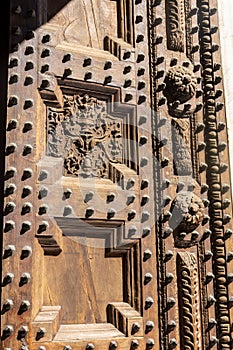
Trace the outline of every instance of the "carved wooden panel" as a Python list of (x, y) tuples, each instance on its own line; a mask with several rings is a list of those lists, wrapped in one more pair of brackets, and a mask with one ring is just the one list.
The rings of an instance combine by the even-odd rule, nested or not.
[(10, 0), (10, 17), (7, 104), (4, 184), (2, 295), (1, 348), (26, 350), (137, 349), (191, 349), (195, 350), (232, 349), (232, 284), (231, 201), (229, 190), (228, 152), (218, 33), (217, 0), (60, 0), (56, 2), (49, 0)]

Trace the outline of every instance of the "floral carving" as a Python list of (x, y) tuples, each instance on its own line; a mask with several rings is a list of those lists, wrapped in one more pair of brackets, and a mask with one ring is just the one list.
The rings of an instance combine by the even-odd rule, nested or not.
[(193, 72), (189, 69), (183, 66), (176, 66), (170, 68), (165, 78), (166, 89), (165, 89), (164, 93), (169, 103), (176, 101), (179, 101), (179, 103), (184, 103), (191, 99), (195, 94), (196, 90), (197, 80)]
[(109, 167), (109, 162), (118, 163), (123, 161), (122, 144), (122, 124), (120, 120), (108, 114), (107, 109), (106, 102), (97, 99), (86, 94), (82, 96), (78, 95), (64, 95), (64, 108), (61, 110), (48, 108), (47, 155), (55, 157), (64, 157), (64, 175), (84, 176), (108, 177)]
[(182, 232), (189, 233), (196, 229), (202, 221), (204, 217), (205, 208), (203, 203), (201, 199), (196, 195), (191, 192), (185, 191), (181, 191), (176, 197), (173, 201), (171, 205), (171, 210), (172, 216), (170, 220), (170, 225), (173, 229), (179, 231), (177, 232)]

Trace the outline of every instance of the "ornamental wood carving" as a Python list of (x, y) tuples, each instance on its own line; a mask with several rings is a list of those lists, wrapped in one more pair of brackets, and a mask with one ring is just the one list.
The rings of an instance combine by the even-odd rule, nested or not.
[(232, 348), (232, 244), (231, 205), (226, 122), (222, 76), (216, 0), (65, 0), (56, 2), (47, 0), (10, 0), (8, 14), (5, 9), (0, 14), (2, 20), (9, 17), (9, 47), (4, 46), (1, 73), (3, 80), (0, 94), (4, 111), (0, 117), (3, 134), (1, 158), (2, 174), (2, 251), (1, 350), (85, 350), (101, 349), (138, 350), (160, 349), (227, 350)]

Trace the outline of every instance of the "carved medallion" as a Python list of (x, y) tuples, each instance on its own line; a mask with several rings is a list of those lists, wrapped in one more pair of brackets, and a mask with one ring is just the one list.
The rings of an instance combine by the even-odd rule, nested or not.
[(171, 210), (172, 216), (170, 220), (170, 225), (174, 231), (181, 232), (189, 233), (196, 229), (201, 223), (204, 217), (205, 208), (203, 203), (201, 199), (196, 195), (191, 192), (185, 191), (181, 191), (176, 197), (173, 201), (171, 205)]
[(164, 81), (166, 85), (164, 92), (164, 94), (167, 99), (169, 110), (169, 112), (172, 116), (182, 118), (191, 116), (194, 112), (196, 107), (195, 93), (196, 93), (197, 80), (195, 75), (191, 69), (183, 66), (175, 66), (171, 67), (167, 73)]
[(64, 109), (58, 109), (48, 108), (47, 137), (47, 155), (54, 157), (60, 157), (64, 158), (64, 175), (69, 175), (87, 177), (87, 176), (98, 177), (108, 177), (109, 169), (109, 163), (120, 163), (123, 161), (122, 140), (122, 121), (112, 116), (107, 113), (107, 107), (105, 102), (85, 94), (86, 95), (64, 95)]

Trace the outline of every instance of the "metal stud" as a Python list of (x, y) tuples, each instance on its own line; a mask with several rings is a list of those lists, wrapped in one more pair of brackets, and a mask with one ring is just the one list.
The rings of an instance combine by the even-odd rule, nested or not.
[(106, 76), (104, 80), (104, 85), (110, 84), (112, 81), (112, 76), (110, 75), (108, 76)]
[(106, 61), (104, 66), (104, 70), (107, 70), (112, 68), (112, 62), (110, 61)]
[[(224, 225), (228, 224), (231, 220), (231, 215), (227, 214), (225, 215), (224, 215), (223, 219), (223, 223)], [(227, 239), (227, 235), (226, 234), (231, 232), (228, 230), (227, 231), (226, 229), (225, 236)]]
[(138, 54), (137, 59), (137, 63), (139, 63), (143, 61), (144, 61), (145, 57), (145, 55), (143, 54)]
[(17, 148), (17, 145), (14, 143), (10, 143), (6, 148), (6, 155), (9, 155), (15, 152)]
[(23, 273), (20, 277), (19, 286), (21, 287), (26, 284), (30, 282), (31, 278), (31, 275), (28, 273), (27, 272)]
[(2, 286), (5, 286), (13, 282), (14, 278), (14, 274), (12, 273), (6, 273), (4, 277), (3, 276)]
[(38, 179), (39, 181), (43, 181), (43, 180), (47, 179), (49, 174), (47, 170), (41, 170), (39, 174), (39, 178)]
[(94, 212), (95, 212), (94, 208), (91, 207), (86, 209), (86, 215), (85, 213), (86, 218), (88, 218), (92, 216), (93, 216)]
[(125, 68), (124, 66), (123, 74), (125, 75), (131, 72), (132, 67), (130, 66), (126, 66)]
[(44, 198), (48, 195), (48, 188), (44, 187), (41, 187), (38, 194), (38, 199), (40, 199), (40, 200)]
[(88, 80), (92, 79), (92, 72), (86, 72), (84, 76), (84, 80)]
[(16, 206), (17, 205), (13, 202), (8, 202), (5, 207), (4, 212), (4, 214), (5, 216), (11, 213), (15, 210)]
[(5, 222), (4, 231), (5, 233), (10, 231), (15, 228), (15, 222), (11, 220), (9, 220)]
[(151, 349), (154, 347), (155, 343), (153, 339), (149, 338), (148, 340), (147, 338), (146, 345), (146, 350), (150, 350)]
[(143, 189), (148, 188), (149, 184), (149, 181), (147, 179), (143, 179), (141, 182), (141, 190), (145, 190)]
[(131, 350), (136, 349), (139, 347), (139, 343), (138, 340), (132, 340), (131, 343), (131, 347), (130, 348)]
[[(164, 231), (164, 233), (163, 238), (167, 238), (173, 233), (173, 229), (169, 227), (166, 227)], [(167, 214), (164, 219), (167, 221), (168, 221), (172, 214), (170, 212), (166, 212)]]
[(154, 327), (154, 322), (152, 321), (147, 321), (146, 326), (146, 331), (145, 332), (146, 334), (152, 331)]
[(177, 340), (175, 338), (171, 338), (169, 342), (169, 349), (173, 349), (176, 348), (176, 347), (178, 344)]
[(223, 184), (222, 187), (222, 193), (224, 194), (229, 191), (230, 187), (228, 184)]
[(21, 258), (20, 256), (21, 260), (22, 260), (31, 256), (32, 254), (32, 248), (29, 246), (27, 245), (23, 247), (21, 253)]
[(117, 349), (118, 345), (116, 341), (111, 341), (109, 345), (109, 350), (113, 350)]
[(130, 194), (127, 198), (126, 204), (129, 205), (131, 204), (135, 201), (136, 197), (134, 194)]
[(144, 283), (145, 285), (149, 283), (153, 278), (152, 274), (150, 273), (146, 273), (144, 277)]
[(67, 216), (72, 214), (73, 213), (73, 209), (72, 206), (68, 205), (66, 207), (65, 205), (63, 212), (63, 216)]
[(36, 334), (36, 338), (35, 338), (37, 341), (44, 337), (46, 334), (46, 329), (42, 327), (40, 328), (39, 329)]
[(175, 299), (173, 297), (169, 297), (167, 300), (167, 309), (169, 309), (173, 307), (176, 303)]
[(128, 213), (127, 220), (130, 221), (134, 219), (136, 215), (136, 211), (134, 210), (130, 210)]
[(207, 301), (207, 308), (208, 308), (214, 304), (215, 304), (216, 300), (213, 295), (209, 295)]
[(95, 349), (95, 345), (92, 343), (88, 343), (86, 347), (86, 350), (94, 350)]
[(142, 223), (147, 221), (147, 219), (148, 221), (150, 217), (150, 213), (146, 211), (144, 211), (143, 213), (142, 211), (141, 220)]
[(143, 206), (147, 204), (149, 202), (150, 198), (148, 195), (143, 195), (145, 196), (142, 196), (141, 202), (141, 206)]
[(145, 308), (146, 310), (150, 308), (154, 303), (154, 302), (153, 298), (149, 297), (147, 297), (145, 301)]
[(107, 197), (106, 202), (109, 203), (114, 201), (116, 197), (115, 193), (111, 193), (107, 195)]
[(231, 252), (228, 252), (227, 257), (227, 262), (229, 262), (233, 260), (233, 252), (229, 251)]
[(217, 321), (213, 318), (211, 318), (208, 323), (208, 330), (210, 330), (217, 325)]
[(214, 347), (217, 343), (218, 344), (219, 341), (218, 340), (216, 337), (217, 336), (212, 336), (210, 337), (209, 346), (210, 348)]
[(90, 199), (91, 201), (94, 195), (94, 192), (92, 191), (90, 191), (86, 193), (84, 201), (86, 203), (90, 201)]
[(3, 304), (1, 313), (3, 314), (9, 311), (14, 307), (14, 303), (13, 300), (9, 299), (7, 299)]
[(45, 231), (49, 228), (49, 223), (46, 221), (42, 221), (38, 228), (37, 233), (39, 234)]
[(124, 101), (127, 102), (131, 101), (133, 99), (133, 95), (129, 93), (127, 93), (126, 92)]
[(168, 327), (167, 325), (168, 332), (169, 332), (173, 331), (176, 327), (176, 322), (173, 320), (172, 320), (168, 322)]
[(140, 116), (139, 123), (139, 125), (141, 125), (147, 122), (147, 117), (145, 116)]
[(215, 277), (213, 273), (212, 272), (208, 272), (206, 275), (205, 283), (207, 284), (211, 282), (214, 278)]
[(130, 238), (134, 236), (137, 232), (137, 230), (136, 226), (134, 226), (128, 229), (128, 237)]
[(131, 52), (129, 51), (125, 51), (123, 56), (123, 60), (129, 59), (131, 55)]
[(4, 248), (3, 253), (3, 259), (7, 259), (8, 257), (13, 256), (14, 252), (15, 254), (16, 249), (14, 245), (8, 245)]
[(146, 249), (144, 252), (143, 256), (143, 260), (144, 262), (148, 260), (152, 257), (152, 251), (151, 253), (150, 249)]
[(164, 261), (166, 262), (172, 259), (174, 255), (173, 251), (169, 250), (168, 249), (165, 253), (165, 256)]
[(163, 168), (169, 165), (169, 159), (165, 157), (161, 162), (161, 167)]
[(29, 310), (31, 305), (29, 301), (27, 300), (23, 300), (20, 305), (20, 307), (18, 313), (20, 315), (25, 312)]
[(16, 190), (16, 185), (14, 184), (10, 184), (6, 187), (4, 195), (7, 196), (14, 194), (14, 193)]
[(132, 325), (131, 335), (135, 335), (134, 334), (139, 332), (140, 328), (141, 328), (139, 323), (138, 322), (134, 322)]
[(110, 219), (114, 217), (116, 213), (116, 211), (115, 210), (111, 208), (111, 210), (110, 208), (107, 212), (107, 219)]
[(20, 230), (20, 235), (22, 235), (31, 229), (32, 225), (30, 221), (26, 221), (22, 223), (21, 232)]
[(143, 228), (142, 233), (142, 238), (144, 238), (148, 236), (149, 234), (150, 236), (151, 230), (149, 227), (145, 227), (147, 228)]
[(14, 330), (13, 326), (11, 325), (6, 325), (3, 330), (2, 337), (1, 336), (2, 340), (4, 340), (13, 334)]
[(131, 178), (129, 178), (127, 182), (126, 188), (128, 189), (132, 188), (135, 184), (135, 179)]
[(205, 252), (204, 259), (205, 262), (209, 260), (213, 257), (213, 253), (209, 250), (208, 250)]
[(17, 340), (20, 340), (26, 337), (29, 331), (28, 327), (26, 326), (21, 326), (19, 330), (18, 329), (18, 333)]
[(166, 285), (172, 282), (174, 278), (174, 275), (172, 273), (168, 273), (165, 278), (165, 283)]
[(24, 181), (32, 177), (33, 173), (32, 169), (27, 168), (25, 169), (24, 169), (21, 180)]
[(21, 215), (25, 215), (30, 213), (32, 211), (33, 207), (31, 203), (27, 202), (25, 202), (22, 207), (21, 214)]

